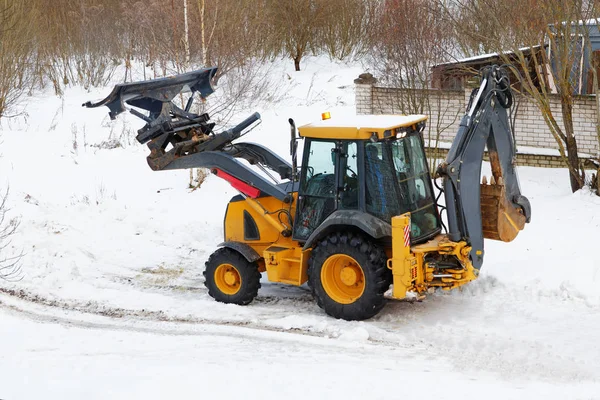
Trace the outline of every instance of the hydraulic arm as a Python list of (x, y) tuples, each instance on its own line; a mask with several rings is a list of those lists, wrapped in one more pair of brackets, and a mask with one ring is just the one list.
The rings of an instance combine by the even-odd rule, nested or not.
[[(515, 142), (510, 128), (507, 111), (512, 106), (512, 97), (509, 80), (505, 71), (497, 66), (489, 66), (482, 71), (481, 86), (472, 93), (467, 112), (461, 121), (459, 129), (445, 162), (438, 167), (437, 173), (444, 178), (444, 188), (448, 217), (449, 239), (456, 242), (464, 240), (471, 246), (470, 257), (474, 268), (479, 269), (482, 265), (484, 253), (483, 238), (511, 241), (531, 218), (531, 209), (528, 199), (521, 195), (515, 164)], [(486, 145), (488, 151), (492, 172), (489, 184), (485, 178), (481, 186), (479, 183), (484, 152)]]

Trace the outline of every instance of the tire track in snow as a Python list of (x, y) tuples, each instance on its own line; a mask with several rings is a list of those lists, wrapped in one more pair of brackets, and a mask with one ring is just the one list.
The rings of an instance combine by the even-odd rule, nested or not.
[(403, 329), (409, 341), (416, 341), (426, 346), (431, 354), (447, 357), (457, 369), (488, 370), (510, 379), (526, 376), (533, 376), (552, 381), (600, 381), (600, 372), (597, 367), (600, 356), (596, 329), (600, 316), (597, 307), (591, 307), (580, 299), (564, 299), (558, 296), (540, 297), (537, 293), (521, 288), (503, 285), (490, 279), (483, 279), (466, 286), (463, 290), (433, 296), (415, 306), (398, 303), (389, 304), (383, 316), (382, 329)]
[[(255, 319), (242, 319), (220, 320), (190, 316), (191, 317), (172, 316), (161, 310), (157, 311), (141, 309), (137, 310), (110, 306), (93, 301), (83, 302), (51, 299), (22, 290), (0, 288), (0, 307), (22, 315), (34, 321), (56, 323), (64, 325), (95, 329), (107, 329), (131, 331), (138, 331), (148, 333), (182, 335), (195, 335), (196, 328), (211, 327), (241, 329), (257, 332), (288, 334), (323, 339), (336, 339), (342, 336), (336, 329), (336, 325), (326, 325), (323, 330), (316, 327), (305, 328), (293, 326), (282, 327), (275, 323), (262, 323)], [(370, 337), (355, 344), (364, 344), (400, 347), (404, 347), (409, 351), (414, 350), (414, 346), (400, 346), (396, 343)], [(84, 320), (86, 316), (105, 318), (105, 322), (92, 322)], [(220, 333), (229, 336), (237, 336), (220, 329)], [(164, 329), (159, 324), (165, 324), (176, 328)], [(141, 327), (137, 324), (147, 324), (154, 323), (151, 327)], [(2, 296), (13, 300), (13, 302), (2, 301)], [(35, 306), (40, 307), (38, 311), (32, 310)], [(58, 315), (56, 310), (60, 310), (64, 314)], [(78, 315), (70, 316), (70, 312)], [(14, 299), (21, 304), (15, 304)], [(349, 343), (342, 340), (340, 343)]]
[[(141, 323), (155, 322), (178, 325), (177, 331), (192, 326), (213, 326), (246, 328), (257, 331), (295, 333), (300, 335), (324, 338), (341, 336), (345, 332), (360, 326), (368, 331), (368, 343), (405, 349), (434, 359), (441, 358), (448, 359), (457, 370), (485, 370), (509, 379), (525, 376), (533, 376), (552, 381), (579, 381), (600, 380), (600, 375), (594, 366), (600, 358), (600, 350), (593, 348), (595, 331), (590, 330), (597, 324), (598, 311), (575, 298), (565, 299), (555, 296), (540, 296), (534, 291), (504, 285), (489, 277), (482, 278), (461, 290), (441, 295), (435, 294), (420, 302), (391, 301), (377, 317), (362, 323), (334, 320), (316, 314), (317, 307), (308, 309), (307, 304), (314, 304), (311, 296), (301, 290), (287, 291), (288, 287), (267, 284), (255, 302), (253, 315), (218, 320), (196, 316), (183, 317), (171, 315), (164, 310), (139, 310), (108, 306), (102, 303), (65, 300), (54, 300), (21, 290), (0, 289), (0, 293), (28, 302), (66, 311), (106, 317), (114, 321)], [(285, 323), (285, 316), (295, 316), (307, 319), (315, 316), (327, 322), (310, 325), (302, 322)], [(159, 293), (172, 290), (172, 286), (134, 285), (137, 289)], [(107, 326), (86, 326), (101, 329), (133, 329), (127, 325), (121, 328), (122, 322), (112, 322)], [(574, 325), (590, 331), (587, 336), (574, 331)], [(75, 317), (58, 323), (80, 324)], [(162, 333), (161, 327), (145, 328), (150, 332)], [(547, 327), (547, 334), (540, 337), (540, 327)], [(27, 313), (27, 307), (18, 307), (15, 311)], [(57, 317), (48, 315), (50, 322)], [(42, 318), (39, 312), (34, 318)]]
[[(285, 332), (285, 330), (258, 324), (248, 320), (215, 320), (193, 317), (187, 317), (171, 316), (161, 310), (157, 311), (144, 309), (138, 310), (115, 307), (108, 306), (94, 301), (82, 302), (50, 299), (33, 293), (22, 290), (17, 290), (0, 288), (0, 293), (9, 297), (17, 298), (22, 301), (39, 305), (52, 309), (59, 309), (65, 311), (71, 311), (83, 314), (89, 314), (97, 316), (110, 318), (114, 320), (124, 319), (185, 324), (211, 324), (215, 325), (243, 327)], [(49, 314), (45, 315), (42, 313), (32, 313), (24, 308), (6, 304), (0, 301), (1, 305), (26, 314), (36, 315), (45, 320), (61, 319)], [(317, 336), (317, 334), (311, 332), (298, 330), (298, 333)], [(72, 318), (67, 320), (76, 323)]]

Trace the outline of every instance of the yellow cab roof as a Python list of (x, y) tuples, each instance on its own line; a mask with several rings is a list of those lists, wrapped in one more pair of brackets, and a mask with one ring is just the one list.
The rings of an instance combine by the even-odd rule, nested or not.
[(427, 116), (423, 115), (355, 115), (357, 116), (335, 118), (335, 117), (305, 125), (298, 128), (300, 136), (314, 138), (352, 140), (369, 139), (375, 132), (380, 139), (384, 138), (384, 132), (400, 128), (407, 128), (415, 125), (420, 122), (427, 120)]

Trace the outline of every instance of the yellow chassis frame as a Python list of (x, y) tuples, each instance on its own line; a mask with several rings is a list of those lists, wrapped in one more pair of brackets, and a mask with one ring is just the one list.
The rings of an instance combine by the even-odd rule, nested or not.
[[(396, 299), (404, 299), (409, 291), (423, 295), (428, 289), (438, 287), (448, 291), (476, 279), (478, 271), (473, 268), (468, 256), (470, 248), (465, 241), (457, 242), (450, 241), (446, 235), (441, 234), (426, 243), (410, 246), (410, 240), (405, 241), (405, 233), (410, 226), (410, 212), (392, 218), (392, 248), (385, 249), (389, 258), (387, 264), (393, 275), (393, 284), (392, 297)], [(245, 243), (251, 247), (262, 257), (258, 260), (259, 270), (267, 273), (269, 281), (278, 282), (299, 286), (307, 281), (308, 262), (312, 249), (303, 250), (299, 243), (281, 234), (288, 227), (272, 215), (272, 211), (286, 206), (272, 196), (258, 199), (247, 199), (229, 204), (225, 222), (226, 240)], [(445, 269), (442, 274), (436, 274), (434, 266), (427, 264), (424, 257), (430, 253), (456, 256), (463, 268)], [(249, 241), (244, 239), (242, 226), (239, 222), (244, 211), (250, 213), (258, 225), (261, 237), (259, 241)], [(295, 213), (293, 205), (288, 211)]]

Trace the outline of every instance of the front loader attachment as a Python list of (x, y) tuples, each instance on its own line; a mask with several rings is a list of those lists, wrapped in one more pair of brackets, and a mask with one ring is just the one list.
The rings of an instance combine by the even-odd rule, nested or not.
[[(218, 68), (206, 68), (170, 77), (159, 78), (151, 80), (120, 84), (116, 85), (108, 96), (102, 100), (95, 102), (88, 101), (82, 105), (88, 108), (93, 108), (106, 105), (110, 110), (109, 115), (111, 119), (115, 119), (117, 115), (127, 110), (125, 104), (141, 108), (150, 112), (150, 116), (143, 118), (139, 112), (132, 112), (154, 127), (157, 123), (150, 124), (150, 121), (154, 121), (159, 114), (171, 111), (164, 108), (163, 105), (170, 105), (172, 100), (179, 94), (183, 92), (199, 92), (202, 98), (206, 98), (215, 91), (210, 83)], [(189, 112), (190, 102), (185, 110)]]
[[(111, 119), (123, 112), (127, 111), (146, 122), (136, 137), (139, 143), (146, 144), (150, 150), (147, 161), (152, 170), (161, 170), (198, 168), (209, 168), (214, 174), (225, 179), (246, 196), (256, 197), (263, 193), (281, 200), (288, 199), (288, 193), (236, 159), (241, 158), (263, 170), (267, 168), (278, 173), (282, 179), (290, 179), (294, 176), (291, 165), (268, 148), (257, 144), (249, 143), (232, 143), (250, 130), (260, 119), (260, 113), (254, 113), (234, 127), (215, 133), (215, 123), (211, 122), (208, 113), (198, 114), (191, 112), (194, 96), (197, 92), (203, 100), (214, 91), (211, 82), (218, 68), (206, 68), (199, 70), (164, 78), (116, 85), (106, 98), (97, 102), (88, 102), (82, 105), (89, 108), (108, 106)], [(191, 93), (183, 109), (175, 104), (181, 93)]]

